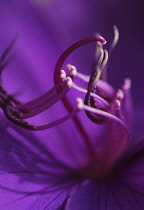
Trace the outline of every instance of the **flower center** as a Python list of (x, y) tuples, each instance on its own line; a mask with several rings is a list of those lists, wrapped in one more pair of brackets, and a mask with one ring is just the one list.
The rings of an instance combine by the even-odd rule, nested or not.
[[(11, 95), (8, 94), (4, 89), (1, 81), (0, 101), (0, 105), (3, 110), (5, 115), (9, 120), (18, 125), (26, 129), (38, 131), (50, 128), (62, 123), (69, 119), (73, 117), (73, 119), (83, 134), (83, 136), (87, 136), (85, 132), (81, 125), (80, 121), (76, 115), (81, 109), (85, 109), (86, 114), (90, 120), (95, 123), (102, 124), (106, 122), (110, 118), (116, 120), (120, 123), (124, 125), (124, 123), (118, 118), (114, 114), (117, 108), (119, 108), (121, 99), (115, 98), (113, 103), (114, 89), (105, 82), (100, 79), (104, 76), (103, 70), (107, 64), (108, 58), (108, 52), (105, 50), (103, 50), (103, 46), (106, 42), (104, 38), (100, 36), (93, 36), (79, 41), (72, 45), (61, 55), (56, 64), (54, 71), (54, 80), (55, 86), (51, 89), (41, 96), (33, 100), (26, 103), (22, 103), (17, 100)], [(97, 49), (100, 53), (100, 57), (96, 63), (93, 71), (90, 77), (79, 73), (74, 66), (70, 65), (67, 66), (68, 70), (68, 76), (62, 68), (62, 66), (67, 57), (75, 50), (80, 47), (91, 42), (97, 42)], [(67, 110), (68, 110), (69, 114), (51, 123), (44, 125), (32, 125), (22, 120), (35, 116), (44, 111), (60, 100), (61, 99)], [(71, 104), (65, 94), (72, 88), (79, 89), (80, 91), (85, 92), (85, 97), (84, 102), (78, 99), (78, 105), (74, 111)], [(0, 63), (1, 67), (1, 73), (7, 61), (6, 58), (15, 41), (15, 38), (10, 44), (1, 57)], [(88, 89), (86, 90), (76, 85), (73, 81), (76, 76), (82, 79), (87, 80), (88, 84)], [(117, 28), (114, 28), (114, 34), (115, 32), (114, 40), (111, 46), (110, 52), (115, 45), (118, 39), (118, 32)]]
[[(93, 36), (79, 41), (69, 47), (60, 57), (57, 62), (55, 66), (54, 73), (54, 87), (39, 97), (26, 103), (22, 103), (6, 92), (2, 85), (2, 80), (0, 83), (0, 106), (3, 110), (5, 115), (9, 120), (17, 125), (29, 130), (38, 131), (48, 129), (58, 125), (72, 118), (77, 128), (85, 143), (87, 149), (89, 153), (89, 162), (83, 166), (79, 169), (79, 173), (86, 177), (91, 179), (101, 177), (107, 174), (111, 170), (113, 165), (119, 156), (119, 153), (106, 161), (101, 154), (103, 153), (109, 156), (111, 155), (105, 151), (101, 152), (96, 151), (88, 134), (85, 129), (81, 120), (77, 115), (80, 110), (84, 110), (87, 116), (93, 123), (100, 124), (104, 124), (111, 120), (116, 122), (123, 128), (127, 134), (127, 127), (125, 123), (121, 118), (119, 112), (117, 112), (120, 108), (124, 95), (130, 88), (130, 79), (125, 79), (124, 84), (120, 90), (116, 91), (108, 84), (104, 78), (106, 78), (106, 65), (108, 60), (108, 56), (116, 44), (118, 39), (118, 31), (116, 27), (114, 27), (114, 39), (111, 46), (109, 50), (103, 50), (103, 46), (106, 42), (104, 38), (100, 36)], [(72, 65), (68, 64), (67, 67), (67, 74), (62, 68), (63, 64), (67, 58), (73, 51), (82, 46), (91, 42), (97, 42), (97, 54), (101, 54), (100, 55), (95, 64), (91, 75), (89, 76), (78, 72), (76, 68)], [(53, 122), (49, 123), (45, 125), (33, 125), (26, 122), (24, 120), (35, 116), (49, 108), (59, 101), (60, 99), (68, 111), (67, 115)], [(70, 101), (66, 94), (71, 89), (85, 93), (84, 94), (84, 99), (77, 98), (77, 105), (74, 110)], [(2, 71), (7, 63), (7, 56), (10, 50), (13, 45), (15, 40), (13, 40), (8, 47), (4, 52), (1, 57), (0, 62), (0, 77), (2, 72)], [(75, 77), (79, 78), (87, 83), (87, 89), (84, 88), (75, 83), (74, 82)], [(123, 153), (125, 147), (125, 143), (121, 150)], [(106, 147), (110, 144), (111, 143), (107, 142)], [(97, 165), (95, 164), (97, 161)]]
[[(67, 76), (65, 72), (62, 70), (62, 66), (66, 58), (75, 50), (81, 46), (91, 42), (101, 42), (101, 44), (105, 44), (106, 42), (104, 38), (100, 36), (93, 36), (88, 38), (81, 40), (77, 42), (71, 46), (61, 55), (56, 64), (54, 72), (54, 78), (55, 86), (44, 94), (34, 100), (28, 102), (24, 104), (16, 100), (10, 95), (5, 92), (3, 88), (1, 90), (1, 97), (0, 95), (1, 103), (1, 107), (3, 110), (5, 115), (9, 120), (18, 125), (26, 129), (39, 131), (37, 130), (42, 130), (50, 128), (62, 123), (76, 115), (76, 114), (80, 109), (81, 106), (78, 104), (76, 109), (75, 110), (71, 110), (69, 114), (66, 116), (54, 122), (44, 125), (40, 126), (32, 125), (22, 120), (35, 116), (44, 111), (50, 107), (63, 98), (72, 86), (72, 81), (75, 75), (74, 74), (74, 70), (70, 72), (71, 73)], [(12, 41), (9, 46), (3, 54), (1, 58), (1, 66), (4, 66), (3, 63), (14, 42), (15, 41)], [(67, 104), (67, 109), (70, 110), (70, 105)], [(63, 99), (63, 101), (66, 100), (67, 99)]]

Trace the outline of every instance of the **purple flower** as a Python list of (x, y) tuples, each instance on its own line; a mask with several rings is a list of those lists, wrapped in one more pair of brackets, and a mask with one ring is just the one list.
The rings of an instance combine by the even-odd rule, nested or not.
[[(118, 30), (114, 27), (115, 37), (107, 53), (105, 49), (105, 39), (98, 35), (84, 39), (69, 47), (59, 58), (54, 68), (52, 67), (64, 48), (71, 42), (69, 32), (73, 33), (73, 29), (77, 26), (81, 35), (81, 30), (78, 26), (85, 17), (85, 7), (78, 2), (65, 5), (65, 11), (71, 8), (68, 20), (61, 18), (62, 24), (56, 21), (59, 16), (55, 16), (51, 10), (53, 4), (58, 7), (60, 6), (51, 2), (44, 8), (40, 3), (38, 7), (26, 1), (20, 3), (16, 0), (11, 4), (6, 1), (1, 4), (1, 13), (5, 20), (2, 30), (3, 49), (7, 49), (2, 54), (0, 68), (2, 72), (1, 105), (5, 115), (1, 114), (2, 122), (0, 126), (0, 133), (1, 137), (0, 146), (1, 151), (0, 156), (0, 187), (0, 208), (5, 209), (66, 209), (70, 210), (85, 209), (124, 209), (143, 209), (143, 197), (144, 193), (143, 176), (143, 142), (133, 138), (131, 133), (132, 125), (132, 108), (130, 91), (131, 85), (130, 79), (126, 78), (118, 90), (114, 89), (106, 80), (108, 72), (107, 67), (108, 53), (110, 54), (118, 39)], [(90, 58), (92, 49), (88, 48), (86, 54), (81, 46), (93, 41), (97, 43), (96, 54), (91, 72), (86, 70), (86, 64), (91, 62)], [(12, 48), (13, 42), (6, 48), (6, 41), (11, 40), (16, 31), (20, 32), (20, 38)], [(73, 14), (81, 14), (79, 21), (69, 17), (75, 18)], [(9, 63), (10, 54), (15, 54), (14, 61)], [(83, 54), (84, 58), (80, 63), (79, 54)], [(23, 119), (32, 118), (27, 120), (30, 124), (25, 124)], [(72, 64), (64, 68), (68, 62)], [(53, 83), (53, 68), (54, 70), (54, 86)], [(70, 55), (69, 60), (64, 60)], [(9, 122), (6, 117), (13, 122)], [(33, 132), (26, 129), (35, 130)], [(65, 33), (65, 39), (62, 38)], [(47, 88), (48, 92), (44, 93)]]

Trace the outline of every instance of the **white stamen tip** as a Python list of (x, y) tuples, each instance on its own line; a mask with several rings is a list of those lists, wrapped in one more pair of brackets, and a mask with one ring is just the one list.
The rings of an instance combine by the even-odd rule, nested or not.
[(119, 89), (116, 94), (116, 99), (121, 101), (123, 99), (124, 95), (123, 91), (120, 89)]
[(64, 70), (61, 70), (60, 73), (60, 78), (63, 80), (67, 79), (66, 78), (66, 74)]
[(84, 105), (83, 100), (80, 98), (78, 98), (76, 99), (78, 104), (77, 103), (77, 107), (79, 110), (83, 109)]
[(124, 81), (123, 88), (125, 90), (127, 90), (131, 88), (131, 80), (128, 78), (127, 77)]
[(70, 64), (67, 64), (68, 71), (69, 71), (71, 76), (75, 77), (77, 74), (77, 72), (76, 67)]
[(71, 75), (75, 77), (77, 75), (77, 71), (74, 69), (71, 74), (73, 74)]
[(71, 78), (69, 77), (67, 77), (67, 84), (69, 88), (71, 88), (73, 83)]
[(115, 105), (117, 109), (120, 108), (121, 104), (119, 100), (115, 100)]

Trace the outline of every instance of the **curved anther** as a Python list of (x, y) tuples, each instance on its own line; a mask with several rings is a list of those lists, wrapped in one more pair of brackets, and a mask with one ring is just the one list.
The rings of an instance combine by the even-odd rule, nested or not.
[[(109, 103), (104, 99), (96, 94), (95, 94), (91, 92), (90, 91), (90, 96), (94, 98), (100, 102), (102, 106), (103, 106), (106, 107), (104, 106), (108, 107), (109, 105)], [(81, 87), (74, 83), (73, 82), (72, 87), (79, 91), (84, 93), (85, 95), (87, 93), (87, 89), (85, 89)]]
[(104, 50), (104, 57), (102, 62), (100, 66), (101, 70), (103, 70), (106, 65), (108, 61), (108, 51), (106, 50)]
[[(97, 82), (96, 80), (94, 84), (94, 81), (93, 84), (88, 90), (85, 97), (84, 104), (91, 108), (95, 108), (101, 110), (99, 109), (104, 109), (104, 107), (107, 112), (108, 110), (108, 106), (101, 106), (101, 102), (100, 104), (99, 101), (95, 98), (91, 96), (91, 93), (96, 94), (96, 82)], [(101, 124), (105, 123), (107, 120), (107, 118), (103, 116), (95, 114), (96, 113), (90, 112), (88, 111), (90, 110), (85, 110), (86, 114), (90, 120), (94, 122), (94, 123)]]
[(111, 53), (117, 44), (119, 39), (119, 31), (116, 25), (113, 26), (114, 34), (113, 40), (109, 49), (109, 53)]
[(88, 43), (93, 42), (98, 42), (98, 41), (102, 43), (103, 44), (107, 43), (106, 42), (106, 41), (103, 37), (99, 36), (91, 36), (93, 37), (89, 37), (85, 39), (79, 41), (72, 45), (66, 50), (64, 52), (60, 57), (57, 62), (54, 70), (54, 82), (56, 85), (59, 81), (60, 71), (62, 68), (62, 66), (67, 57), (74, 51), (78, 48)]
[(76, 67), (70, 64), (67, 64), (67, 68), (69, 72), (69, 77), (70, 75), (71, 79), (74, 79), (75, 78), (77, 74), (77, 70)]
[(19, 111), (12, 107), (7, 103), (5, 103), (3, 107), (3, 109), (4, 113), (8, 120), (9, 120), (13, 123), (19, 126), (29, 130), (35, 130), (35, 126), (31, 124), (27, 123), (29, 122), (25, 122), (22, 120), (18, 118), (21, 117), (21, 113)]
[(88, 85), (88, 89), (91, 88), (92, 83), (95, 81), (93, 80), (98, 81), (101, 75), (101, 69), (102, 71), (101, 66), (102, 64), (104, 59), (105, 53), (105, 52), (102, 47), (99, 47), (100, 51), (100, 56), (98, 61), (90, 77)]
[(96, 115), (99, 115), (102, 120), (102, 117), (107, 119), (111, 119), (119, 123), (127, 130), (127, 127), (125, 123), (119, 118), (112, 114), (108, 112), (106, 112), (102, 110), (96, 109), (92, 107), (90, 107), (86, 105), (84, 105), (83, 108), (87, 111), (92, 113)]
[[(96, 67), (95, 72), (96, 73), (93, 73), (91, 77), (88, 85), (88, 89), (87, 93), (85, 97), (84, 103), (88, 106), (99, 109), (103, 109), (103, 105), (102, 107), (101, 105), (96, 99), (91, 96), (91, 92), (92, 93), (96, 94), (96, 85), (101, 75), (102, 71), (101, 67), (102, 68), (104, 68), (104, 67), (107, 62), (108, 58), (108, 54), (106, 50), (105, 49), (104, 54), (103, 60), (101, 64), (102, 65)], [(89, 119), (95, 123), (102, 124), (106, 122), (107, 120), (108, 119), (102, 116), (101, 118), (100, 116), (95, 114), (91, 112), (85, 111), (87, 116), (88, 116)], [(108, 107), (106, 106), (105, 107), (105, 108), (108, 112)]]

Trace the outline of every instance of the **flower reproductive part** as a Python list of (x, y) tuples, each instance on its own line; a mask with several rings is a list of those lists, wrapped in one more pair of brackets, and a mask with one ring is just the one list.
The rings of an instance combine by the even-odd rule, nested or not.
[[(121, 109), (121, 104), (123, 100), (124, 96), (130, 88), (130, 79), (126, 79), (123, 86), (116, 92), (104, 79), (106, 72), (106, 68), (108, 60), (108, 54), (110, 54), (112, 50), (115, 46), (118, 40), (118, 30), (116, 26), (114, 26), (114, 39), (109, 50), (103, 49), (104, 44), (106, 44), (106, 40), (100, 36), (95, 36), (89, 37), (79, 41), (72, 45), (67, 49), (64, 52), (59, 58), (55, 66), (54, 73), (54, 87), (39, 97), (31, 101), (24, 103), (22, 103), (14, 98), (13, 96), (8, 94), (3, 87), (1, 79), (0, 90), (0, 105), (3, 110), (6, 117), (12, 122), (23, 128), (30, 130), (36, 131), (48, 129), (52, 127), (56, 126), (72, 118), (77, 125), (78, 120), (77, 113), (82, 110), (85, 110), (87, 117), (93, 122), (99, 124), (105, 124), (109, 120), (115, 120), (127, 129), (125, 122), (121, 119), (119, 110)], [(82, 74), (78, 72), (75, 66), (68, 64), (67, 66), (68, 74), (63, 69), (63, 64), (69, 55), (74, 51), (80, 47), (91, 42), (97, 42), (97, 51), (100, 55), (90, 76)], [(67, 115), (53, 122), (43, 125), (33, 125), (28, 123), (23, 120), (33, 117), (39, 114), (52, 106), (60, 100), (61, 100), (68, 111)], [(78, 97), (73, 100), (77, 100), (77, 104), (74, 110), (71, 105), (69, 100), (66, 95), (68, 91), (72, 88), (76, 90), (84, 93), (84, 100)], [(10, 44), (1, 57), (0, 63), (1, 69), (1, 74), (4, 67), (7, 62), (7, 56), (15, 41), (15, 38)], [(87, 84), (87, 89), (84, 88), (75, 83), (74, 84), (74, 80), (76, 77), (86, 82)]]

